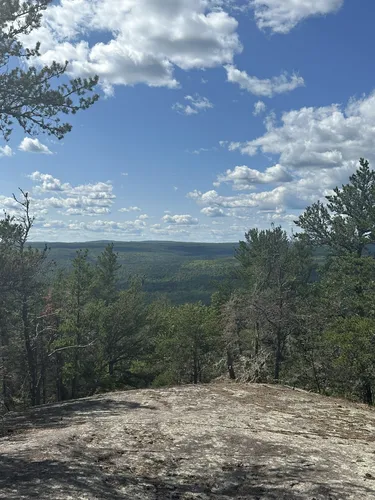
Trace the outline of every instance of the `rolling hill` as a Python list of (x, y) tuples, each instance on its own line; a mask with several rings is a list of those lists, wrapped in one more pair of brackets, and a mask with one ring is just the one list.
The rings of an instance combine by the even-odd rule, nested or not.
[[(231, 277), (236, 264), (234, 257), (235, 243), (194, 243), (159, 241), (146, 241), (144, 242), (114, 242), (114, 247), (119, 257), (119, 261), (122, 266), (120, 273), (120, 287), (125, 288), (129, 276), (139, 275), (145, 278), (144, 290), (153, 298), (160, 296), (166, 296), (173, 302), (177, 304), (192, 301), (201, 301), (208, 303), (211, 295), (217, 288), (218, 284)], [(55, 261), (58, 267), (69, 268), (77, 250), (86, 247), (89, 251), (90, 258), (93, 262), (107, 245), (108, 241), (94, 241), (81, 243), (32, 243), (34, 247), (43, 248), (45, 244), (50, 248), (49, 258)]]

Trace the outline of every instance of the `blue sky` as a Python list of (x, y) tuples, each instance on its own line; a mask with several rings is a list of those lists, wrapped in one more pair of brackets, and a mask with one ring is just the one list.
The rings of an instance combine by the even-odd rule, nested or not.
[(0, 143), (0, 207), (12, 213), (15, 208), (10, 195), (20, 187), (31, 192), (36, 221), (32, 239), (51, 241), (76, 241), (106, 239), (131, 240), (238, 241), (250, 227), (269, 227), (273, 222), (290, 230), (296, 217), (306, 206), (330, 193), (335, 186), (347, 181), (361, 156), (375, 161), (375, 85), (373, 57), (375, 4), (370, 0), (116, 0), (62, 0), (51, 5), (45, 14), (42, 27), (22, 41), (30, 46), (40, 39), (42, 56), (34, 64), (70, 60), (69, 71), (72, 76), (99, 74), (101, 99), (94, 107), (73, 117), (73, 131), (60, 142), (45, 136), (29, 138), (16, 128), (8, 144)]

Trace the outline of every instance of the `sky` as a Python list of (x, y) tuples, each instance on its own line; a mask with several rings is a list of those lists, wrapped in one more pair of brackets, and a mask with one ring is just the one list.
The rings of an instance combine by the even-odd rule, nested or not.
[(252, 227), (269, 228), (273, 222), (290, 232), (296, 229), (294, 221), (307, 206), (329, 194), (334, 187), (346, 182), (357, 167), (359, 158), (365, 157), (375, 164), (375, 76), (373, 59), (375, 3), (371, 0), (170, 0), (62, 0), (52, 3), (45, 13), (41, 27), (22, 40), (27, 47), (41, 41), (41, 57), (31, 62), (37, 65), (68, 60), (70, 77), (98, 74), (100, 100), (91, 108), (72, 117), (73, 130), (61, 142), (47, 136), (27, 137), (21, 129), (15, 129), (8, 144), (0, 140), (0, 209), (13, 213), (16, 206), (11, 196), (20, 187), (30, 193), (35, 223), (31, 237), (34, 241), (153, 240), (236, 242)]

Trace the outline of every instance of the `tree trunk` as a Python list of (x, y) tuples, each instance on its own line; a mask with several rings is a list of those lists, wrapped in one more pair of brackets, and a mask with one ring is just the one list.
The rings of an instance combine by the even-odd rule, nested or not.
[[(78, 392), (78, 380), (79, 360), (80, 354), (78, 348), (74, 349), (73, 368), (73, 375), (71, 387), (71, 395), (72, 399), (76, 399)], [(80, 345), (81, 341), (81, 330), (80, 332), (81, 324), (81, 310), (80, 312), (81, 304), (81, 297), (80, 290), (78, 290), (77, 297), (77, 303), (76, 326), (77, 330), (76, 335), (76, 346)]]
[(194, 354), (193, 367), (193, 382), (194, 384), (198, 384), (198, 377), (199, 373), (198, 368), (198, 362), (196, 354)]
[(274, 379), (277, 383), (279, 381), (282, 359), (282, 337), (281, 332), (282, 331), (278, 330), (277, 335), (277, 341), (275, 357), (275, 362)]
[(228, 348), (227, 351), (227, 365), (229, 376), (231, 380), (235, 380), (236, 378), (235, 372), (233, 364), (233, 358), (230, 350)]
[(30, 388), (30, 401), (32, 406), (40, 404), (40, 397), (38, 397), (38, 390), (37, 371), (35, 358), (30, 337), (29, 313), (28, 310), (27, 297), (25, 293), (22, 298), (22, 311), (23, 333), (25, 347), (27, 359), (28, 369)]
[(114, 360), (110, 360), (108, 364), (109, 375), (112, 376), (114, 375), (114, 370), (115, 362)]
[(4, 407), (9, 411), (8, 404), (8, 396), (7, 383), (6, 360), (6, 356), (5, 352), (7, 341), (5, 340), (5, 336), (4, 329), (0, 323), (0, 364), (2, 384), (2, 399)]
[(259, 323), (260, 322), (256, 321), (255, 326), (255, 346), (254, 351), (255, 357), (257, 357), (259, 353), (260, 336), (259, 335)]
[(313, 374), (317, 390), (320, 395), (321, 393), (321, 387), (318, 375), (315, 364), (314, 354), (312, 351), (311, 356), (311, 363), (313, 371)]
[(62, 368), (63, 370), (63, 359), (61, 355), (62, 354), (56, 353), (56, 397), (57, 401), (63, 401), (67, 399), (68, 399), (67, 389), (64, 384), (63, 379)]
[(372, 385), (370, 381), (366, 380), (363, 385), (363, 401), (364, 403), (372, 406), (374, 404), (374, 400), (373, 395)]

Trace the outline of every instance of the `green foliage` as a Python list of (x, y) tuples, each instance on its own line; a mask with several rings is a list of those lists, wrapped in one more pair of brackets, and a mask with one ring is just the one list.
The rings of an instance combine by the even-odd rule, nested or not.
[[(227, 244), (160, 242), (114, 242), (113, 251), (117, 256), (117, 264), (122, 266), (117, 272), (116, 289), (126, 289), (129, 284), (129, 277), (137, 275), (144, 278), (143, 289), (146, 293), (146, 301), (151, 302), (164, 296), (175, 304), (182, 304), (188, 302), (202, 302), (209, 305), (211, 296), (220, 286), (228, 281), (233, 282), (239, 279), (233, 277), (236, 264), (233, 255), (235, 244)], [(89, 249), (91, 262), (96, 261), (108, 243), (100, 241), (83, 243), (47, 243), (50, 249), (49, 258), (56, 262), (58, 268), (70, 269), (76, 251), (83, 247)], [(37, 248), (44, 249), (44, 243), (32, 243)]]
[(97, 257), (95, 284), (97, 297), (102, 299), (108, 304), (115, 300), (117, 293), (118, 272), (121, 268), (121, 264), (118, 263), (118, 254), (114, 252), (114, 244), (110, 243), (105, 248), (103, 252)]
[(330, 355), (332, 366), (328, 382), (329, 387), (337, 394), (343, 395), (349, 397), (354, 394), (361, 398), (366, 402), (372, 404), (374, 400), (375, 374), (375, 319), (359, 317), (354, 316), (350, 318), (342, 318), (334, 322), (331, 326), (324, 334), (323, 340), (327, 351)]
[[(257, 347), (254, 353), (256, 357), (260, 352), (262, 357), (268, 358), (267, 351), (271, 351), (274, 367), (273, 380), (279, 380), (283, 364), (288, 354), (291, 339), (298, 328), (298, 319), (296, 313), (297, 304), (299, 299), (306, 291), (310, 276), (312, 263), (310, 250), (303, 242), (295, 241), (290, 241), (286, 232), (279, 227), (272, 227), (272, 230), (264, 230), (252, 229), (245, 235), (246, 241), (242, 241), (236, 253), (236, 257), (241, 266), (240, 271), (243, 278), (246, 297), (245, 303), (248, 310), (245, 327), (251, 335), (253, 330), (248, 328), (249, 322), (257, 325)], [(235, 333), (242, 325), (231, 330)]]
[(362, 317), (375, 317), (375, 261), (373, 257), (357, 257), (355, 254), (336, 257), (329, 260), (322, 275), (319, 285), (320, 298), (322, 305), (332, 318), (339, 317), (361, 316)]
[(61, 122), (60, 115), (74, 114), (81, 110), (89, 108), (98, 99), (98, 95), (91, 93), (98, 82), (98, 77), (81, 79), (77, 78), (56, 86), (55, 82), (61, 78), (66, 72), (68, 63), (61, 64), (54, 62), (50, 65), (38, 68), (30, 64), (33, 57), (40, 55), (40, 46), (39, 42), (35, 47), (24, 47), (20, 40), (22, 35), (26, 35), (40, 26), (42, 14), (51, 0), (0, 0), (0, 132), (7, 141), (13, 130), (14, 121), (18, 123), (27, 134), (34, 135), (40, 132), (45, 132), (60, 139), (72, 128), (70, 124)]
[(304, 214), (300, 216), (296, 223), (304, 232), (296, 236), (307, 239), (311, 244), (321, 246), (328, 246), (338, 253), (356, 253), (360, 258), (366, 245), (374, 242), (375, 236), (375, 172), (370, 169), (369, 162), (362, 158), (358, 169), (350, 178), (350, 182), (340, 188), (336, 187), (332, 196), (327, 196), (325, 205), (319, 201), (307, 208)]
[(157, 318), (157, 330), (154, 347), (154, 352), (149, 361), (154, 367), (156, 377), (154, 381), (154, 385), (189, 383), (196, 383), (208, 381), (213, 372), (211, 363), (217, 344), (217, 330), (216, 317), (213, 308), (199, 303), (195, 304), (186, 304), (179, 306), (169, 306), (161, 303), (159, 310), (153, 310)]
[[(361, 166), (348, 185), (336, 190), (327, 206), (315, 205), (315, 217), (308, 208), (301, 220), (306, 232), (293, 239), (278, 226), (267, 230), (251, 229), (237, 248), (234, 259), (228, 256), (234, 246), (160, 242), (104, 244), (92, 241), (84, 251), (79, 244), (52, 245), (51, 255), (59, 262), (68, 264), (48, 273), (45, 247), (37, 244), (30, 248), (27, 242), (33, 221), (29, 214), (30, 198), (21, 190), (18, 218), (6, 216), (0, 222), (0, 388), (3, 405), (9, 410), (23, 403), (34, 404), (89, 395), (99, 391), (179, 384), (208, 382), (226, 371), (231, 379), (249, 382), (281, 382), (328, 394), (337, 394), (374, 404), (375, 363), (375, 259), (362, 248), (371, 241), (372, 208), (362, 200), (371, 200), (373, 176), (366, 162), (361, 161)], [(212, 298), (205, 303), (196, 300), (201, 294)], [(316, 262), (320, 263), (318, 273), (313, 273)], [(315, 225), (322, 233), (312, 231)], [(320, 241), (326, 247), (316, 247)], [(187, 303), (179, 304), (183, 296)], [(328, 246), (335, 252), (327, 253)]]

